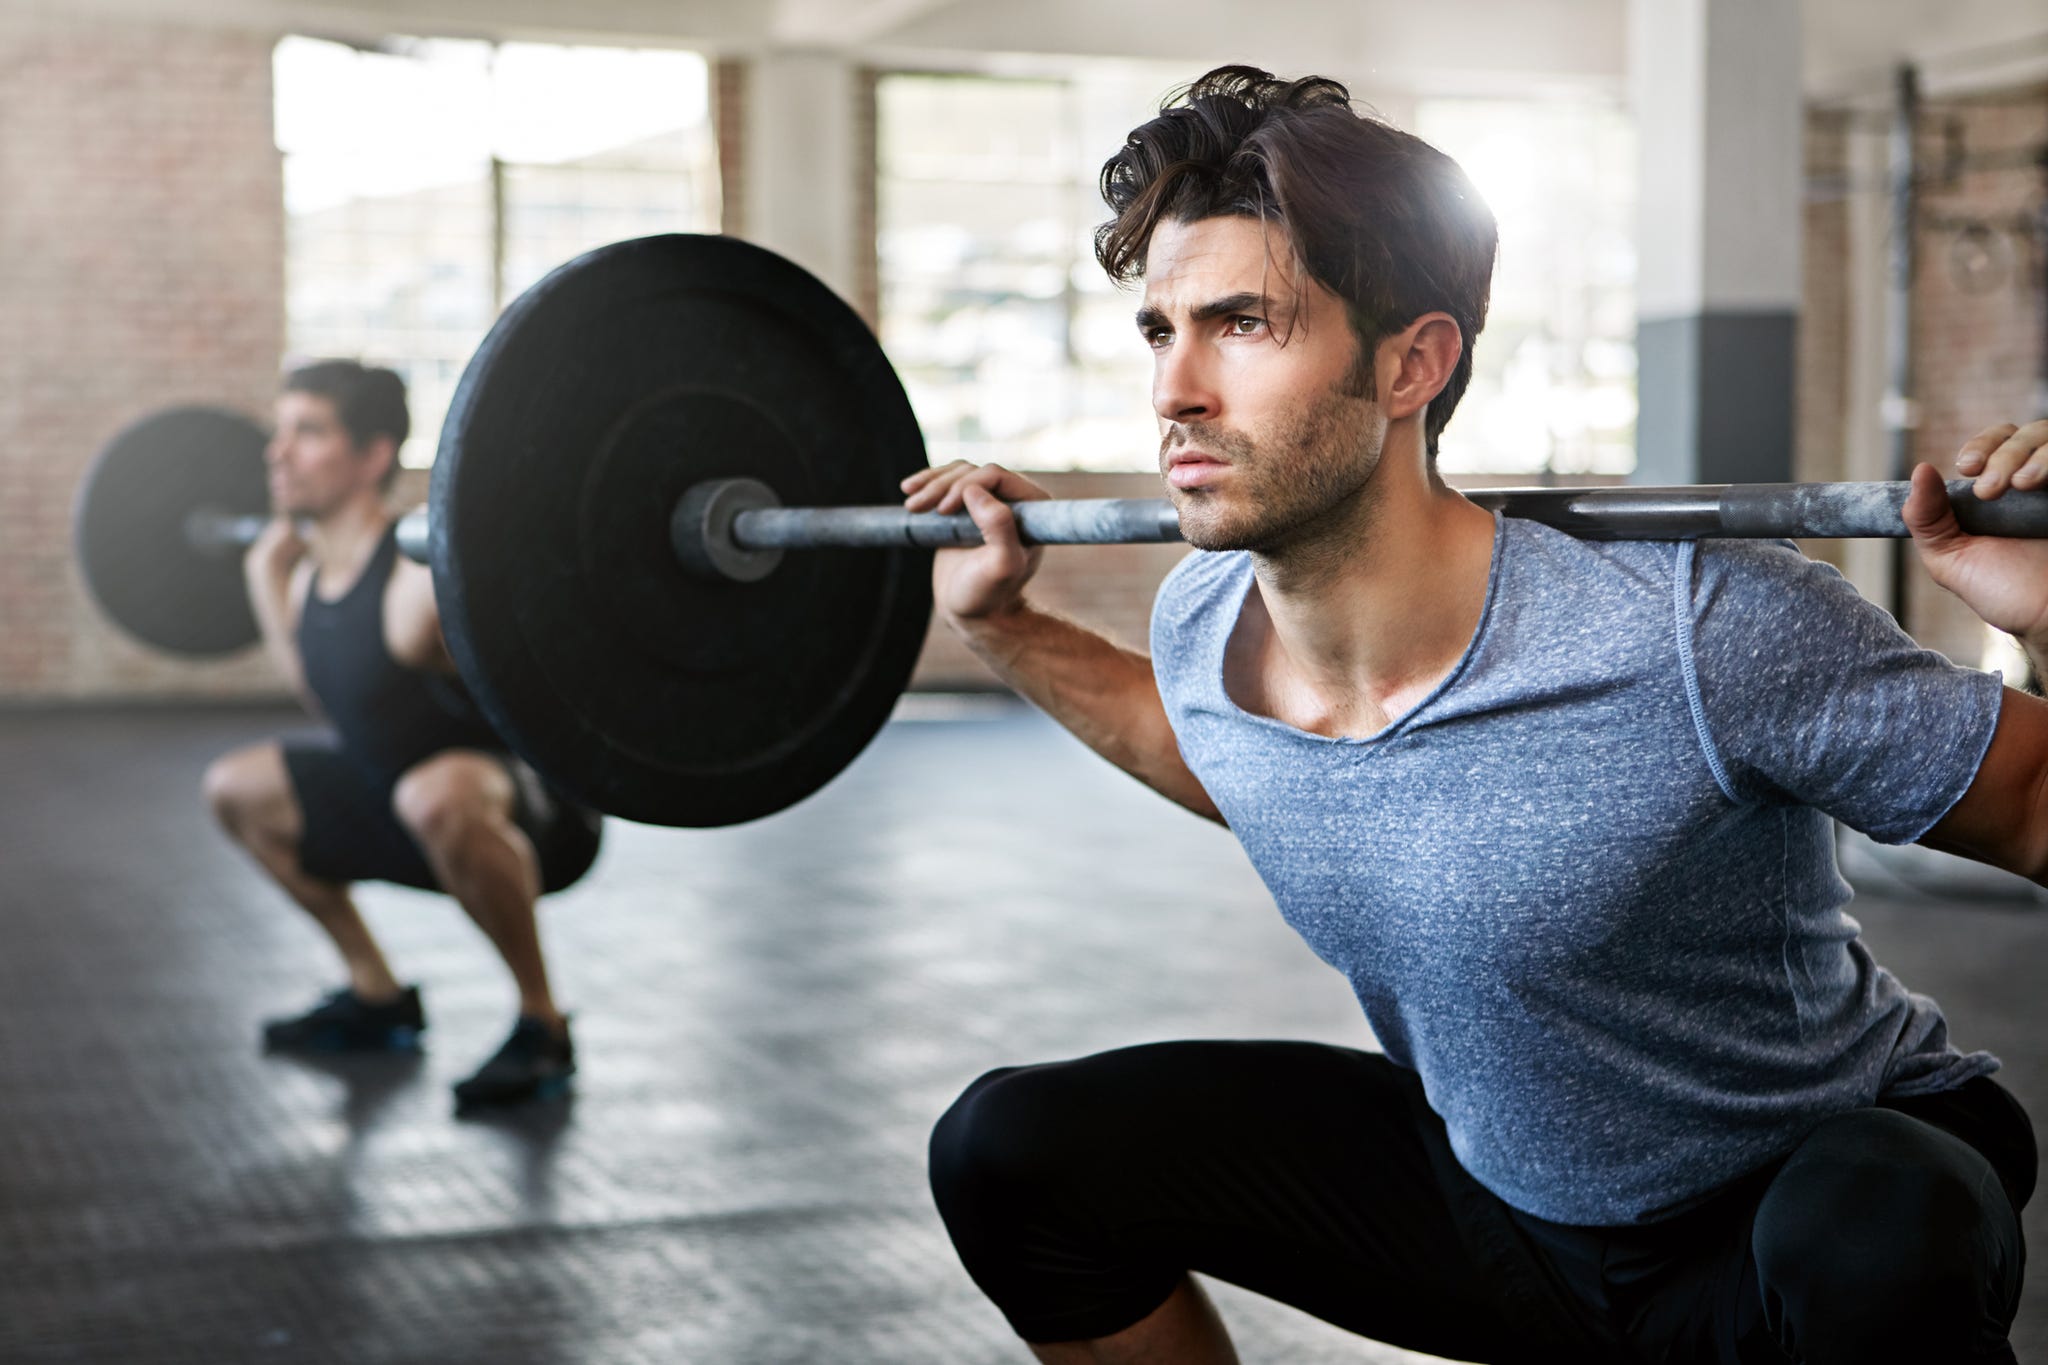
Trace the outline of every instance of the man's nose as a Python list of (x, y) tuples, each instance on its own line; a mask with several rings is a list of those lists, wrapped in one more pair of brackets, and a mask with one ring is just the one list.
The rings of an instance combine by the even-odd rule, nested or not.
[(1176, 344), (1160, 354), (1156, 364), (1153, 394), (1155, 413), (1168, 423), (1212, 420), (1218, 415), (1219, 401), (1209, 367), (1197, 348)]

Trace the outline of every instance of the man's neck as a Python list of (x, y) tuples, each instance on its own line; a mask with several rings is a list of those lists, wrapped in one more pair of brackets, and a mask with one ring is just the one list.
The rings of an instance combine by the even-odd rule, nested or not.
[(1354, 734), (1370, 733), (1419, 702), (1464, 655), (1483, 610), (1493, 551), (1494, 517), (1444, 486), (1425, 470), (1419, 458), (1400, 460), (1392, 449), (1357, 506), (1282, 553), (1255, 556), (1260, 608), (1270, 635), (1264, 653), (1266, 677), (1295, 700), (1287, 709), (1321, 713), (1326, 722), (1314, 728)]
[(312, 561), (323, 573), (351, 577), (366, 561), (392, 520), (380, 492), (372, 490), (352, 498), (312, 522), (305, 535)]

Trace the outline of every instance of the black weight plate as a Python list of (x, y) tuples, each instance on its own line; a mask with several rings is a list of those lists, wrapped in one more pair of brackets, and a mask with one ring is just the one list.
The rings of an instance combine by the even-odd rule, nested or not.
[(195, 656), (217, 656), (246, 648), (260, 637), (249, 605), (238, 552), (196, 550), (186, 537), (186, 520), (193, 511), (205, 509), (231, 515), (264, 514), (268, 506), (264, 430), (245, 416), (223, 409), (195, 406), (168, 409), (139, 420), (116, 435), (95, 459), (82, 483), (74, 510), (74, 539), (84, 582), (104, 613), (129, 634), (158, 649)]
[(622, 242), (587, 253), (542, 279), (508, 308), (467, 368), (449, 411), (431, 484), (432, 564), (445, 635), (461, 672), (500, 736), (553, 782), (587, 805), (640, 822), (694, 826), (727, 825), (779, 811), (818, 790), (855, 758), (889, 716), (919, 653), (931, 608), (928, 550), (799, 550), (759, 583), (705, 582), (685, 574), (669, 544), (669, 516), (685, 489), (704, 479), (746, 476), (769, 484), (787, 505), (853, 505), (900, 501), (899, 480), (926, 463), (921, 436), (902, 386), (868, 327), (817, 279), (775, 254), (726, 237), (671, 235)]

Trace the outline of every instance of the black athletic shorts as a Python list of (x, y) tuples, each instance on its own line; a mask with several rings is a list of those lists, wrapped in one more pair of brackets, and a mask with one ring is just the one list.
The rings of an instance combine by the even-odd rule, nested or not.
[[(333, 882), (384, 881), (426, 890), (442, 890), (421, 849), (393, 811), (396, 777), (387, 779), (332, 745), (284, 743), (283, 757), (302, 816), (300, 863), (307, 875)], [(515, 791), (514, 823), (528, 835), (538, 855), (544, 892), (559, 891), (579, 879), (594, 862), (600, 845), (601, 817), (552, 791), (531, 767), (511, 754), (491, 752), (513, 779)]]

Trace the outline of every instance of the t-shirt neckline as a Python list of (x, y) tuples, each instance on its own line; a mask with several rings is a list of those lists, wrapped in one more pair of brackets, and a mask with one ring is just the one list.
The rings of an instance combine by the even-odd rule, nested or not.
[(1241, 579), (1227, 625), (1216, 640), (1215, 653), (1208, 669), (1216, 692), (1232, 718), (1272, 729), (1299, 740), (1336, 745), (1370, 746), (1404, 729), (1456, 684), (1478, 653), (1492, 620), (1504, 567), (1507, 536), (1506, 519), (1495, 510), (1493, 539), (1487, 584), (1479, 619), (1457, 662), (1416, 704), (1367, 736), (1330, 736), (1308, 731), (1271, 717), (1242, 708), (1228, 690), (1224, 669), (1230, 641), (1238, 626), (1251, 588), (1257, 583), (1249, 552), (1241, 553)]

